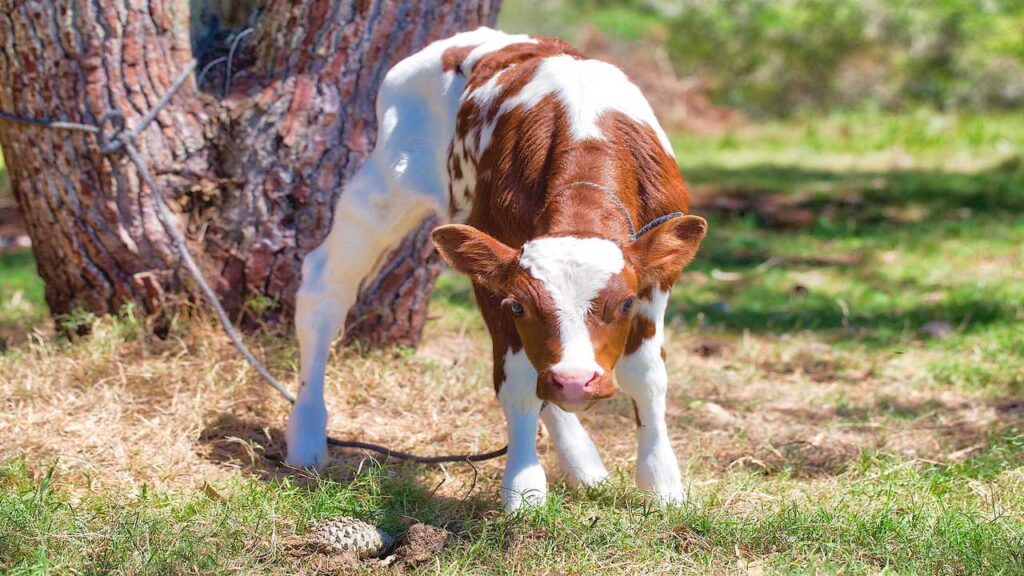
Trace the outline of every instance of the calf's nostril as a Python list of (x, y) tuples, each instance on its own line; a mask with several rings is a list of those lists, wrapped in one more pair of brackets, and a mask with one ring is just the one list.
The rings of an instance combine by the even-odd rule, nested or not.
[(565, 372), (557, 372), (552, 374), (551, 381), (556, 387), (560, 389), (566, 387), (581, 389), (588, 389), (597, 378), (598, 374), (593, 371), (569, 371)]

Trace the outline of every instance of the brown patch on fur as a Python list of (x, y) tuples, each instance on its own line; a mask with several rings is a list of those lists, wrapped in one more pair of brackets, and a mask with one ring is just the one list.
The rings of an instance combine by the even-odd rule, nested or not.
[(639, 428), (643, 425), (640, 418), (638, 405), (635, 400), (631, 400), (633, 409), (634, 419), (637, 428)]
[(445, 72), (453, 72), (459, 74), (463, 74), (461, 67), (463, 63), (468, 56), (478, 45), (461, 46), (448, 48), (442, 55), (442, 70)]
[[(520, 43), (511, 45), (483, 56), (473, 66), (467, 91), (475, 90), (487, 82), (495, 75), (523, 63), (534, 61), (538, 64), (540, 60), (549, 57), (563, 55), (568, 55), (578, 59), (586, 57), (562, 39), (542, 37), (532, 37), (537, 43)], [(532, 79), (533, 75), (531, 71), (528, 76)]]
[(628, 339), (626, 344), (624, 353), (628, 355), (635, 353), (645, 341), (654, 337), (656, 333), (656, 328), (654, 323), (650, 319), (643, 315), (638, 314), (633, 320)]
[(463, 176), (461, 161), (457, 156), (453, 155), (452, 154), (450, 162), (451, 162), (450, 171), (451, 176), (456, 180), (461, 180)]

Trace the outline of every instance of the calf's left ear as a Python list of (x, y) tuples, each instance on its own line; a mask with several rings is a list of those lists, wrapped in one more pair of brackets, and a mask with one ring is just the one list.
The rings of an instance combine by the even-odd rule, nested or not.
[(698, 216), (688, 215), (666, 221), (635, 241), (628, 249), (639, 265), (637, 270), (641, 286), (674, 281), (684, 267), (692, 261), (707, 231), (708, 224), (705, 219)]
[(457, 224), (438, 226), (433, 231), (431, 237), (436, 248), (446, 262), (455, 269), (470, 276), (474, 280), (494, 292), (500, 292), (503, 288), (510, 266), (515, 263), (517, 252), (498, 240), (470, 226)]

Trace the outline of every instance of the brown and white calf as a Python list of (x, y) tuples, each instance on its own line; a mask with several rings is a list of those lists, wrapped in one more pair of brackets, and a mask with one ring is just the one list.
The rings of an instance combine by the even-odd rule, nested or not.
[(326, 451), (323, 388), (327, 352), (356, 296), (358, 285), (384, 253), (433, 210), (459, 223), (436, 228), (433, 242), (448, 263), (471, 277), (479, 306), (493, 339), (494, 384), (507, 421), (509, 449), (503, 483), (503, 498), (508, 508), (545, 499), (546, 479), (536, 452), (537, 420), (543, 420), (555, 443), (562, 468), (576, 483), (600, 483), (608, 474), (593, 443), (573, 413), (615, 393), (617, 384), (634, 400), (639, 431), (636, 483), (670, 503), (685, 499), (680, 474), (665, 426), (666, 371), (663, 359), (663, 320), (670, 288), (705, 236), (706, 222), (697, 216), (678, 216), (664, 221), (637, 238), (632, 227), (688, 208), (688, 197), (668, 140), (638, 88), (617, 67), (586, 58), (561, 41), (480, 29), (434, 43), (396, 65), (385, 77), (376, 106), (380, 126), (376, 149), (340, 196), (330, 236), (305, 259), (295, 318), (301, 351), (301, 389), (287, 426), (288, 462), (298, 467), (322, 464)]

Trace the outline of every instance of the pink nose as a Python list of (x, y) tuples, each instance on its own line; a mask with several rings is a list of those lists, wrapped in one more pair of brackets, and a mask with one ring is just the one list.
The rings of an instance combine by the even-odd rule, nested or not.
[(592, 370), (561, 370), (552, 372), (552, 383), (561, 398), (571, 401), (580, 401), (587, 400), (593, 392), (587, 388), (598, 376), (597, 372)]

